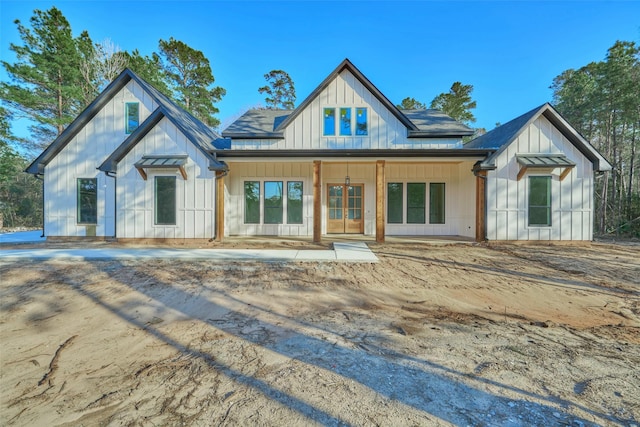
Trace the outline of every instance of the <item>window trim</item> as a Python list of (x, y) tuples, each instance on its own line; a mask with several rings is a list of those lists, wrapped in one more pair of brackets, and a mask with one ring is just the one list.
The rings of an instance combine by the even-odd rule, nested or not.
[[(387, 182), (386, 201), (387, 205), (386, 214), (386, 224), (404, 224), (405, 215), (404, 214), (405, 208), (404, 204), (405, 196), (405, 182)], [(400, 216), (399, 221), (390, 221), (391, 216), (389, 211), (392, 205), (389, 201), (389, 185), (400, 185)]]
[[(285, 196), (284, 191), (284, 184), (283, 180), (277, 181), (266, 180), (262, 182), (263, 190), (263, 211), (262, 209), (263, 217), (263, 224), (266, 225), (282, 225), (284, 220), (284, 200)], [(267, 184), (280, 184), (279, 206), (267, 206)], [(267, 215), (267, 212), (272, 213), (272, 211), (279, 211), (279, 221), (271, 221), (267, 222), (267, 217), (272, 215)]]
[[(336, 136), (336, 107), (324, 107), (322, 111), (323, 111), (323, 136)], [(332, 116), (333, 118), (333, 125), (331, 130), (327, 125), (327, 119)], [(328, 111), (331, 111), (330, 115), (327, 115)]]
[[(124, 117), (125, 133), (130, 134), (134, 132), (140, 125), (140, 102), (126, 102), (124, 110)], [(136, 105), (137, 109), (137, 117), (136, 124), (135, 128), (131, 128), (129, 124), (129, 109), (131, 105)]]
[[(262, 202), (261, 181), (259, 180), (250, 180), (252, 179), (243, 181), (243, 224), (247, 225), (256, 224), (262, 224), (261, 217), (261, 213), (262, 211), (261, 206)], [(247, 221), (247, 206), (246, 189), (248, 183), (257, 183), (258, 196), (257, 205), (258, 210), (257, 221)]]
[[(535, 228), (549, 228), (553, 226), (553, 210), (552, 212), (553, 203), (552, 190), (553, 180), (551, 175), (530, 175), (527, 180), (528, 184), (527, 193), (527, 226)], [(532, 179), (539, 179), (544, 178), (547, 184), (547, 205), (543, 206), (541, 205), (531, 205), (531, 185)], [(548, 222), (544, 224), (531, 224), (531, 207), (538, 208), (546, 208), (548, 211)]]
[[(429, 182), (429, 224), (437, 224), (441, 225), (446, 223), (446, 182)], [(432, 185), (442, 185), (442, 222), (436, 222), (432, 220), (434, 205), (432, 202)]]
[[(283, 198), (286, 199), (286, 209), (287, 213), (286, 224), (295, 225), (300, 225), (304, 223), (304, 181), (299, 180), (286, 181), (286, 197)], [(300, 192), (301, 190), (300, 199), (300, 222), (294, 222), (290, 221), (290, 209), (291, 205), (288, 203), (290, 202), (289, 193), (290, 193), (289, 188), (290, 184), (294, 184), (296, 183), (300, 183)]]
[[(368, 136), (368, 107), (355, 107), (355, 136)], [(359, 128), (361, 122), (358, 118), (364, 115), (364, 129), (361, 131)], [(359, 111), (362, 111), (362, 114), (359, 114)]]
[[(98, 191), (97, 178), (76, 178), (76, 223), (79, 225), (97, 225), (98, 219), (98, 194), (97, 196)], [(81, 181), (93, 181), (95, 184), (95, 192), (94, 196), (95, 198), (94, 202), (95, 202), (93, 210), (95, 214), (95, 222), (86, 221), (82, 221), (82, 210), (83, 212), (82, 206), (81, 185)]]
[[(406, 224), (427, 224), (426, 218), (427, 198), (426, 194), (427, 182), (407, 182), (406, 201)], [(409, 221), (409, 211), (411, 207), (409, 203), (409, 186), (413, 184), (414, 185), (424, 185), (423, 198), (424, 196), (422, 208), (423, 214), (422, 216), (423, 218), (421, 222)], [(412, 207), (415, 209), (417, 207)]]
[[(177, 226), (177, 221), (178, 217), (177, 213), (178, 195), (177, 177), (168, 175), (158, 175), (154, 177), (154, 185), (153, 189), (154, 199), (154, 226)], [(172, 179), (173, 187), (173, 222), (159, 222), (158, 216), (159, 210), (158, 208), (159, 204), (158, 189), (158, 185), (159, 179)]]

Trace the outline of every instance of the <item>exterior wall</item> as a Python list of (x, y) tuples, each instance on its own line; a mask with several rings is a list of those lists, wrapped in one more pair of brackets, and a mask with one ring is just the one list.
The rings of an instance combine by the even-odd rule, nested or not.
[[(544, 116), (540, 117), (520, 134), (517, 138), (496, 160), (497, 169), (487, 173), (486, 222), (488, 240), (592, 240), (594, 175), (592, 163), (579, 152)], [(534, 175), (552, 176), (551, 193), (551, 205), (552, 215), (550, 227), (528, 226), (528, 177)], [(529, 153), (564, 154), (577, 165), (562, 181), (558, 180), (562, 169), (546, 170), (529, 169), (521, 181), (516, 181), (520, 168), (514, 155)]]
[[(245, 235), (313, 236), (313, 162), (304, 160), (288, 162), (229, 162), (230, 174), (225, 180), (226, 184), (225, 207), (225, 235)], [(474, 161), (452, 163), (386, 163), (385, 202), (386, 204), (386, 182), (445, 182), (445, 224), (386, 224), (386, 235), (458, 235), (471, 237), (475, 236), (475, 179), (471, 171)], [(290, 225), (286, 224), (244, 224), (244, 181), (303, 181), (303, 224)], [(331, 160), (322, 162), (321, 174), (322, 186), (322, 233), (327, 234), (327, 184), (343, 184), (347, 173), (352, 184), (364, 184), (364, 235), (375, 236), (376, 204), (376, 190), (375, 161), (348, 162)], [(262, 222), (264, 195), (261, 186), (261, 222)]]
[[(125, 129), (124, 106), (126, 102), (140, 102), (140, 123), (157, 107), (136, 82), (131, 81), (105, 105), (46, 167), (44, 176), (45, 200), (44, 212), (45, 218), (44, 232), (47, 237), (64, 236), (76, 237), (89, 236), (113, 236), (115, 229), (114, 211), (115, 203), (115, 186), (112, 180), (96, 169), (126, 138)], [(77, 220), (77, 178), (97, 178), (98, 221), (96, 225), (78, 225)]]
[[(229, 163), (230, 173), (225, 179), (225, 235), (240, 235), (244, 236), (263, 235), (298, 236), (311, 236), (313, 232), (313, 162), (269, 162), (251, 163)], [(263, 208), (264, 198), (263, 189), (261, 183), (261, 224), (244, 224), (244, 181), (287, 181), (303, 181), (303, 224), (263, 224)]]
[[(471, 237), (475, 237), (475, 178), (471, 171), (474, 162), (396, 164), (387, 162), (385, 175), (386, 183), (397, 182), (402, 182), (405, 194), (403, 200), (404, 224), (386, 224), (386, 235), (451, 235)], [(426, 224), (406, 224), (406, 184), (415, 182), (427, 183)], [(445, 183), (445, 224), (429, 224), (429, 183)]]
[[(215, 223), (215, 173), (208, 169), (209, 162), (200, 151), (191, 144), (185, 137), (168, 119), (164, 118), (124, 157), (118, 165), (117, 178), (117, 223), (116, 234), (118, 238), (188, 239), (192, 238), (207, 239), (214, 237)], [(154, 198), (154, 180), (155, 176), (176, 176), (176, 225), (155, 225)], [(174, 155), (187, 154), (189, 158), (185, 168), (188, 180), (184, 180), (176, 168), (160, 169), (147, 169), (148, 179), (144, 180), (133, 165), (145, 155)]]
[[(285, 130), (285, 140), (232, 140), (232, 150), (249, 149), (254, 150), (309, 149), (419, 149), (462, 148), (461, 138), (442, 138), (438, 139), (422, 138), (407, 139), (407, 128), (363, 86), (349, 71), (345, 70), (336, 77), (298, 116)], [(323, 136), (323, 111), (324, 107), (366, 107), (368, 114), (368, 136)]]

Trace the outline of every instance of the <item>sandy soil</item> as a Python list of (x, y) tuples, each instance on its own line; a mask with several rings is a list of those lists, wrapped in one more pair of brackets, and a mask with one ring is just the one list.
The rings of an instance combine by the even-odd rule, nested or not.
[(589, 246), (441, 245), (406, 243), (370, 245), (381, 261), (376, 264), (311, 263), (226, 263), (161, 261), (57, 261), (35, 262), (2, 260), (0, 247), (0, 425), (128, 425), (139, 426), (184, 425), (527, 425), (640, 425), (640, 245), (593, 244)]

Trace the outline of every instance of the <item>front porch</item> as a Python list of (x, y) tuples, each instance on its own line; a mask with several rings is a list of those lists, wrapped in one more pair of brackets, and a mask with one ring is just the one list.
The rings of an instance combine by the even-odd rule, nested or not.
[(229, 159), (230, 172), (228, 176), (218, 178), (218, 206), (217, 213), (218, 239), (239, 236), (276, 236), (280, 238), (311, 238), (316, 244), (326, 239), (351, 239), (383, 242), (391, 236), (412, 236), (431, 237), (438, 236), (474, 238), (476, 227), (476, 179), (472, 172), (473, 160), (457, 158), (428, 159), (339, 159), (297, 159), (264, 161)]

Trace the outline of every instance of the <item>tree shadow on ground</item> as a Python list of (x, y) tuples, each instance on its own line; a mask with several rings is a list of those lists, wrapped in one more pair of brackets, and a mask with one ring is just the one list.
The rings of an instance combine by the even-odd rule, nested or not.
[[(467, 375), (438, 364), (379, 347), (373, 352), (358, 348), (351, 348), (309, 335), (308, 330), (317, 326), (302, 323), (287, 317), (287, 327), (266, 320), (260, 315), (261, 309), (250, 308), (254, 312), (238, 309), (238, 302), (218, 290), (205, 288), (191, 293), (181, 285), (174, 285), (145, 273), (135, 272), (140, 283), (153, 283), (153, 286), (136, 286), (121, 281), (113, 273), (118, 270), (136, 268), (117, 262), (102, 270), (114, 281), (146, 296), (160, 309), (179, 312), (185, 318), (208, 322), (198, 317), (203, 313), (223, 313), (227, 321), (216, 322), (208, 321), (210, 326), (292, 359), (333, 372), (367, 387), (380, 395), (456, 425), (464, 425), (490, 422), (505, 425), (545, 425), (551, 421), (569, 424), (598, 425), (567, 412), (566, 406), (577, 406), (572, 403), (542, 396), (492, 381), (486, 380), (486, 384), (507, 389), (522, 396), (518, 399), (507, 398), (482, 389), (478, 386), (470, 386)], [(140, 319), (135, 310), (136, 306), (117, 306), (102, 299), (99, 293), (86, 284), (76, 282), (73, 289), (137, 328), (141, 329), (186, 355), (200, 359), (230, 378), (253, 388), (267, 397), (284, 405), (310, 419), (326, 425), (341, 425), (349, 423), (343, 414), (327, 412), (304, 400), (305, 396), (294, 396), (256, 377), (246, 375), (216, 359), (215, 353), (198, 350)], [(278, 339), (268, 340), (237, 326), (256, 322), (273, 332)], [(621, 420), (580, 407), (584, 411), (602, 420), (625, 423), (629, 420)], [(488, 414), (502, 414), (503, 418), (483, 418)], [(197, 314), (184, 307), (197, 306)], [(525, 398), (546, 401), (550, 404), (531, 401)]]

